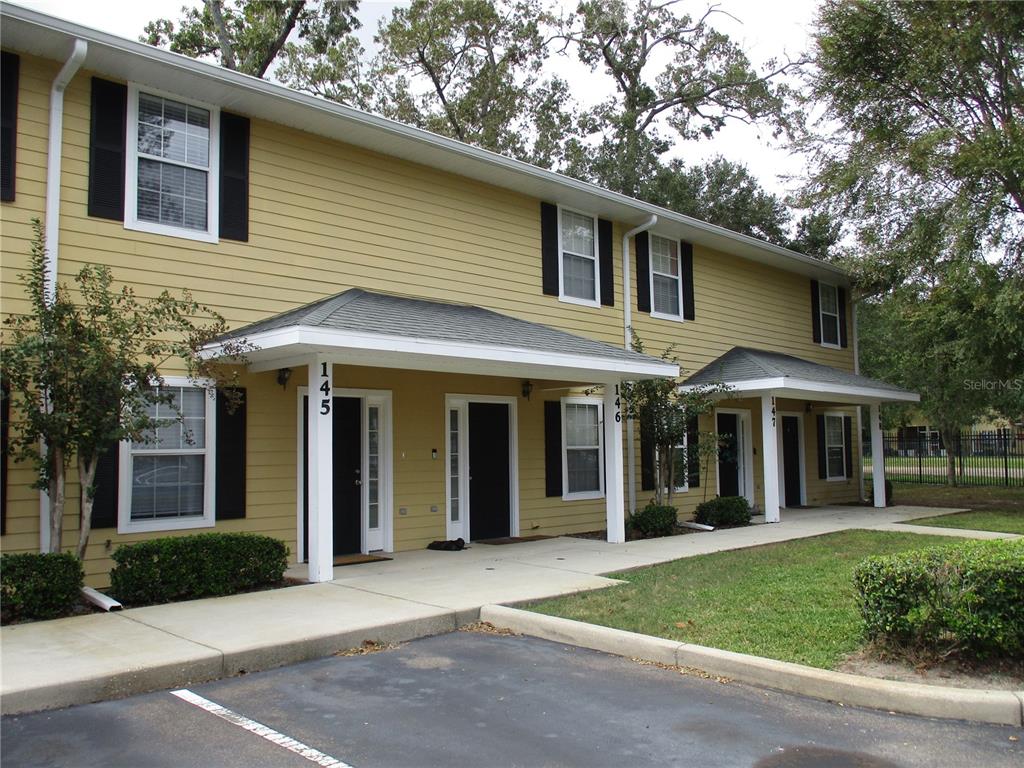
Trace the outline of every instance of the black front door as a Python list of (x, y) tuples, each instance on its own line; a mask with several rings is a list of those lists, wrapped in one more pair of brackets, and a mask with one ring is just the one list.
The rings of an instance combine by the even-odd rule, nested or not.
[(799, 438), (799, 419), (795, 416), (782, 416), (783, 472), (785, 491), (784, 507), (795, 507), (801, 505), (801, 484)]
[(511, 506), (510, 489), (509, 420), (509, 405), (501, 403), (480, 403), (470, 402), (468, 406), (469, 418), (469, 449), (470, 539), (476, 541), (509, 536)]
[[(359, 398), (335, 397), (332, 404), (333, 420), (333, 551), (336, 556), (361, 552), (361, 508), (362, 500), (361, 485), (362, 403)], [(304, 418), (302, 426), (304, 480), (303, 535), (304, 550), (308, 560), (308, 530), (309, 488), (307, 422)], [(304, 398), (304, 405), (308, 410), (308, 398)]]
[(739, 439), (738, 435), (739, 421), (737, 414), (719, 413), (717, 417), (716, 431), (722, 436), (723, 446), (719, 452), (718, 468), (719, 496), (740, 496), (739, 485)]

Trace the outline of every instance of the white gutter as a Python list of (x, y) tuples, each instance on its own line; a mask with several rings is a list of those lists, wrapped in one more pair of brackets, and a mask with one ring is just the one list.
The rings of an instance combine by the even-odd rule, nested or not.
[[(45, 198), (45, 215), (44, 219), (46, 271), (44, 286), (44, 300), (48, 304), (54, 300), (57, 282), (59, 235), (63, 116), (65, 89), (82, 64), (88, 51), (88, 45), (84, 40), (75, 39), (72, 50), (64, 65), (52, 83), (50, 95), (49, 126), (47, 165), (47, 180)], [(40, 551), (44, 553), (50, 550), (50, 504), (48, 494), (45, 490), (40, 490)], [(45, 445), (40, 445), (41, 451), (45, 452)]]
[(52, 301), (55, 296), (58, 262), (61, 172), (64, 95), (66, 88), (82, 64), (88, 51), (88, 45), (83, 39), (76, 39), (69, 57), (52, 83), (50, 94), (48, 154), (47, 159), (47, 178), (45, 208), (45, 243), (47, 266), (45, 293), (47, 302)]
[[(646, 221), (625, 233), (622, 242), (623, 301), (624, 315), (624, 343), (626, 349), (631, 349), (632, 335), (631, 318), (632, 312), (631, 303), (632, 299), (629, 248), (629, 241), (631, 237), (648, 230), (657, 224), (658, 217), (652, 214)], [(631, 417), (627, 417), (627, 472), (628, 506), (631, 515), (636, 509), (636, 490), (635, 486), (636, 470), (636, 463), (634, 439), (634, 421)]]

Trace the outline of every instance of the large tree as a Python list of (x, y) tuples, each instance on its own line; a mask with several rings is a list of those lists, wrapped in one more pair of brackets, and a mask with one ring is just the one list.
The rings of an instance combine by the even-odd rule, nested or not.
[(777, 131), (788, 130), (795, 116), (790, 108), (788, 87), (779, 80), (795, 63), (770, 61), (761, 71), (753, 66), (741, 47), (709, 23), (717, 11), (713, 6), (697, 17), (677, 12), (678, 1), (586, 0), (560, 22), (566, 51), (572, 51), (584, 65), (607, 76), (615, 94), (590, 110), (585, 122), (598, 143), (581, 145), (570, 171), (628, 195), (637, 195), (644, 179), (657, 169), (657, 159), (669, 149), (674, 138), (692, 139), (710, 137), (731, 121), (765, 122)]
[(201, 7), (182, 6), (181, 17), (177, 23), (163, 17), (146, 24), (141, 41), (156, 46), (169, 46), (170, 50), (196, 58), (215, 57), (222, 67), (264, 78), (293, 36), (300, 42), (290, 46), (291, 55), (325, 56), (333, 48), (343, 42), (348, 34), (360, 25), (355, 16), (359, 0), (219, 0), (205, 0)]
[(847, 222), (858, 235), (860, 257), (855, 264), (863, 290), (871, 294), (898, 285), (922, 271), (935, 273), (939, 262), (999, 254), (1019, 267), (1024, 259), (1024, 2), (907, 2), (892, 0), (826, 0), (819, 13), (813, 43), (813, 68), (809, 81), (811, 97), (824, 108), (823, 129), (801, 142), (814, 163), (804, 202)]
[(390, 17), (382, 21), (376, 39), (381, 48), (374, 67), (375, 106), (378, 111), (397, 120), (543, 166), (550, 166), (559, 159), (562, 146), (572, 127), (569, 112), (563, 108), (568, 99), (568, 87), (562, 80), (544, 74), (544, 62), (548, 53), (545, 28), (550, 19), (538, 0), (515, 0), (499, 3), (482, 0), (415, 0), (407, 6), (396, 8)]
[[(165, 291), (152, 300), (140, 300), (130, 287), (116, 288), (108, 268), (86, 264), (75, 277), (75, 292), (58, 283), (52, 297), (47, 296), (48, 273), (41, 226), (36, 219), (29, 271), (22, 276), (32, 311), (4, 320), (9, 329), (3, 340), (2, 379), (11, 389), (15, 428), (11, 441), (13, 459), (32, 462), (37, 471), (36, 487), (47, 491), (50, 508), (49, 534), (50, 552), (61, 552), (67, 471), (77, 461), (80, 508), (78, 557), (83, 558), (90, 535), (96, 471), (100, 457), (120, 440), (148, 441), (165, 421), (156, 419), (152, 406), (160, 402), (176, 408), (173, 398), (160, 388), (164, 366), (177, 363), (193, 378), (210, 378), (220, 386), (228, 386), (235, 381), (235, 372), (203, 357), (199, 352), (206, 343), (227, 330), (223, 317), (196, 302), (187, 292), (177, 299)], [(233, 343), (229, 354), (243, 355), (250, 346), (244, 341)], [(229, 400), (237, 396), (231, 388), (225, 391)]]

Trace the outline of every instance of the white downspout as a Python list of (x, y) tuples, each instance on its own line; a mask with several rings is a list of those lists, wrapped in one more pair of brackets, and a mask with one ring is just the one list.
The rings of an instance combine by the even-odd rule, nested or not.
[[(862, 425), (862, 407), (858, 405), (856, 409), (856, 421), (858, 438), (857, 443), (860, 449), (858, 460), (859, 471), (858, 476), (859, 497), (862, 503), (865, 499), (865, 476), (863, 464)], [(854, 363), (854, 373), (860, 375), (859, 353), (858, 306), (851, 295), (852, 328)]]
[[(76, 39), (68, 58), (51, 85), (50, 98), (46, 188), (44, 221), (46, 265), (46, 277), (44, 287), (44, 298), (47, 303), (53, 302), (57, 283), (60, 213), (61, 171), (64, 95), (66, 88), (83, 63), (88, 51), (88, 45), (84, 40)], [(40, 552), (49, 552), (50, 526), (49, 499), (45, 490), (40, 490)]]
[[(623, 234), (622, 248), (623, 296), (624, 318), (624, 341), (625, 349), (630, 349), (632, 344), (631, 309), (631, 280), (629, 252), (629, 242), (630, 238), (655, 226), (658, 221), (657, 215), (651, 215), (645, 222)], [(627, 471), (628, 509), (631, 514), (636, 510), (636, 490), (635, 486), (636, 470), (636, 463), (634, 439), (634, 422), (633, 418), (627, 418)]]

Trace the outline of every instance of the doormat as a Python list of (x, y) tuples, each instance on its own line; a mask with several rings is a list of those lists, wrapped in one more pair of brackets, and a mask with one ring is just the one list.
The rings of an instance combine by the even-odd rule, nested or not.
[(336, 556), (333, 561), (333, 566), (344, 566), (362, 564), (383, 561), (389, 561), (393, 558), (373, 555), (355, 554)]
[(501, 537), (484, 540), (479, 540), (474, 543), (478, 544), (497, 545), (503, 545), (542, 540), (553, 538), (552, 536), (542, 535), (530, 535), (532, 536), (508, 537)]

